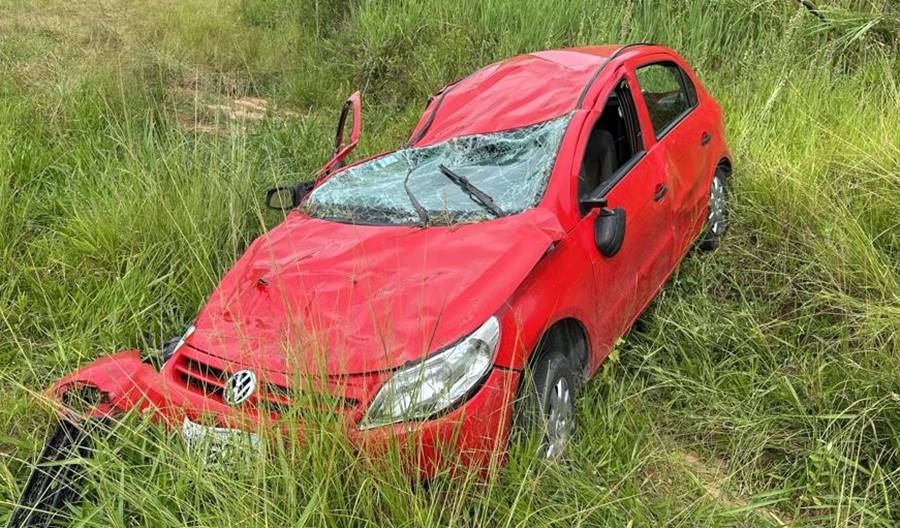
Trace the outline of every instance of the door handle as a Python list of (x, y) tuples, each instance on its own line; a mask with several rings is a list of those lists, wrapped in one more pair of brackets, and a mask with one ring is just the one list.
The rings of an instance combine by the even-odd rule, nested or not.
[(702, 146), (706, 146), (711, 140), (711, 136), (708, 132), (704, 132), (702, 133), (700, 142)]
[(663, 199), (666, 194), (668, 190), (668, 185), (661, 183), (656, 185), (654, 197), (654, 202), (658, 202)]

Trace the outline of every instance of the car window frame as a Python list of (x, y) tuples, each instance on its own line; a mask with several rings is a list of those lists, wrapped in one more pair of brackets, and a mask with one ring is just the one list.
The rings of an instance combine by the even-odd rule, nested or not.
[[(615, 78), (614, 86), (607, 95), (596, 107), (604, 109), (608, 100), (612, 95), (623, 83), (628, 87), (631, 110), (632, 124), (638, 129), (632, 132), (633, 136), (640, 141), (640, 147), (629, 160), (619, 167), (606, 184), (598, 186), (585, 197), (583, 201), (599, 201), (606, 197), (646, 155), (648, 151), (638, 107), (638, 103), (634, 93), (634, 86), (629, 77), (626, 72), (622, 70)], [(591, 123), (590, 129), (592, 130), (596, 123), (602, 116), (602, 109)], [(575, 191), (578, 205), (582, 202), (582, 198)], [(579, 163), (583, 163), (585, 152), (582, 152)], [(591, 211), (586, 211), (581, 217), (586, 216)]]
[[(678, 73), (676, 77), (680, 87), (690, 105), (658, 132), (654, 129), (651, 117), (650, 124), (656, 142), (661, 141), (668, 133), (685, 120), (686, 117), (699, 107), (699, 100), (696, 87), (688, 77), (685, 71), (674, 59), (666, 57), (659, 57), (639, 64), (633, 67), (634, 76), (641, 94), (641, 100), (648, 117), (650, 117), (650, 108), (645, 97), (638, 76), (639, 69), (655, 65), (666, 66), (672, 66), (676, 69)], [(686, 89), (689, 82), (691, 90)]]

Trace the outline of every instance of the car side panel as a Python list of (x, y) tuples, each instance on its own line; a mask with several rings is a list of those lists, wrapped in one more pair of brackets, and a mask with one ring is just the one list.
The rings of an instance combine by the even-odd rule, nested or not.
[(547, 253), (508, 302), (500, 314), (502, 339), (496, 360), (497, 366), (522, 370), (544, 334), (553, 324), (563, 319), (574, 319), (580, 322), (587, 332), (590, 347), (593, 351), (601, 344), (596, 340), (597, 334), (592, 329), (597, 329), (599, 310), (596, 304), (597, 294), (593, 270), (593, 257), (592, 252), (596, 252), (593, 241), (592, 230), (576, 228)]
[[(694, 73), (681, 57), (672, 52), (654, 52), (630, 59), (630, 66), (634, 68), (653, 63), (666, 61), (675, 63), (687, 75), (697, 94), (698, 104), (659, 140), (656, 147), (665, 161), (665, 169), (670, 176), (673, 214), (673, 226), (675, 234), (675, 265), (688, 250), (705, 223), (709, 188), (713, 172), (724, 148), (721, 126), (721, 110), (717, 103), (711, 98)], [(640, 106), (646, 113), (646, 102), (641, 94)]]
[(662, 284), (672, 266), (672, 256), (673, 232), (671, 228), (671, 212), (665, 200), (657, 202), (653, 198), (656, 187), (665, 176), (661, 159), (655, 151), (647, 153), (607, 195), (609, 209), (620, 208), (626, 212), (626, 226), (623, 245), (618, 253), (610, 258), (599, 255), (595, 270), (598, 293), (596, 308), (600, 313), (599, 340), (603, 349), (610, 349), (627, 330)]
[[(589, 373), (602, 363), (615, 343), (627, 330), (662, 286), (703, 226), (707, 212), (706, 195), (717, 160), (729, 157), (722, 133), (720, 108), (681, 57), (653, 46), (648, 53), (629, 52), (606, 68), (586, 92), (590, 111), (576, 111), (563, 142), (551, 180), (541, 205), (555, 211), (567, 233), (566, 241), (548, 253), (508, 303), (514, 321), (509, 330), (517, 335), (511, 346), (506, 339), (498, 358), (498, 365), (519, 369), (523, 367), (545, 331), (557, 321), (570, 317), (579, 320), (588, 335), (591, 355)], [(668, 161), (668, 151), (677, 151), (678, 147), (657, 146), (643, 98), (637, 93), (633, 94), (640, 119), (646, 154), (634, 169), (636, 177), (627, 183), (620, 182), (609, 194), (609, 207), (626, 205), (632, 214), (628, 216), (625, 239), (620, 255), (607, 259), (599, 255), (593, 243), (591, 226), (597, 211), (580, 218), (578, 211), (576, 180), (587, 137), (599, 113), (595, 107), (604, 103), (624, 63), (634, 92), (639, 91), (632, 71), (635, 64), (654, 61), (646, 58), (652, 55), (658, 60), (670, 60), (679, 65), (694, 82), (699, 102), (695, 122), (682, 125), (681, 142), (694, 140), (698, 145), (703, 129), (708, 128), (712, 137), (702, 156), (689, 168), (682, 160)], [(637, 219), (644, 215), (659, 183), (669, 184), (668, 194), (663, 201), (670, 210), (656, 222), (643, 225)], [(582, 264), (589, 261), (595, 265), (595, 286), (587, 286)], [(646, 243), (650, 236), (657, 237), (652, 244)], [(575, 279), (563, 279), (570, 273)]]
[[(702, 111), (703, 124), (709, 131), (711, 138), (704, 151), (703, 169), (702, 176), (703, 188), (708, 190), (715, 172), (721, 160), (726, 160), (731, 164), (731, 156), (725, 139), (724, 120), (723, 113), (720, 105), (708, 92), (689, 65), (683, 63), (683, 69), (695, 86)], [(693, 229), (695, 236), (699, 234), (705, 224), (708, 213), (707, 195), (704, 195), (698, 208), (698, 217)]]
[[(652, 149), (663, 160), (664, 168), (671, 186), (669, 190), (672, 215), (672, 225), (675, 241), (675, 254), (680, 255), (693, 238), (692, 234), (697, 216), (697, 209), (700, 199), (706, 195), (702, 179), (704, 162), (701, 141), (703, 126), (699, 117), (700, 109), (699, 104), (668, 129), (662, 137), (657, 138), (658, 131), (654, 131), (653, 135), (656, 143)], [(680, 62), (672, 55), (665, 53), (651, 53), (633, 59), (628, 63), (632, 71), (651, 64), (663, 62), (673, 62), (681, 68)], [(650, 116), (642, 87), (637, 96), (644, 115)]]
[[(622, 249), (613, 257), (605, 257), (596, 252), (595, 276), (597, 281), (598, 297), (594, 305), (599, 315), (599, 324), (596, 328), (599, 347), (594, 356), (597, 366), (620, 337), (626, 332), (665, 280), (672, 266), (673, 232), (668, 194), (658, 201), (655, 194), (664, 186), (670, 186), (669, 176), (663, 169), (663, 159), (654, 149), (646, 118), (641, 112), (636, 80), (628, 67), (620, 67), (609, 84), (613, 84), (624, 75), (629, 84), (635, 104), (645, 151), (642, 157), (606, 195), (609, 209), (622, 208), (626, 215), (626, 227)], [(606, 97), (598, 97), (596, 104), (597, 113), (602, 110)], [(594, 210), (589, 216), (595, 217), (598, 211)]]
[[(669, 206), (665, 200), (654, 201), (657, 186), (668, 183), (658, 153), (648, 152), (607, 194), (609, 208), (620, 207), (626, 210), (626, 232), (622, 248), (617, 255), (609, 258), (600, 255), (594, 242), (593, 229), (599, 208), (578, 219), (576, 182), (588, 136), (614, 83), (626, 71), (614, 69), (615, 74), (601, 80), (611, 86), (601, 92), (586, 115), (578, 113), (564, 140), (553, 178), (564, 178), (568, 184), (549, 203), (575, 210), (575, 222), (560, 245), (548, 254), (510, 301), (514, 322), (509, 329), (516, 334), (516, 349), (501, 350), (497, 364), (522, 369), (528, 356), (534, 350), (544, 332), (554, 323), (567, 317), (580, 320), (588, 335), (590, 354), (588, 372), (593, 372), (651, 299), (671, 270), (673, 239)], [(635, 78), (627, 75), (632, 90), (636, 90)], [(568, 195), (563, 203), (563, 192)]]
[(702, 127), (697, 122), (699, 117), (696, 109), (690, 113), (664, 137), (658, 142), (657, 149), (665, 165), (665, 171), (672, 183), (670, 191), (671, 195), (673, 230), (675, 237), (675, 253), (681, 255), (692, 242), (698, 219), (702, 218), (702, 212), (708, 192), (708, 185), (703, 177), (705, 173), (703, 155), (699, 147)]

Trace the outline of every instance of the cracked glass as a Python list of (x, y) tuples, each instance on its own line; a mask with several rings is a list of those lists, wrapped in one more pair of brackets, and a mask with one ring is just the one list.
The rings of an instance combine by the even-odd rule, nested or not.
[[(488, 134), (459, 136), (431, 146), (402, 149), (349, 168), (334, 175), (312, 192), (302, 207), (310, 216), (346, 222), (372, 224), (446, 224), (472, 222), (518, 213), (535, 206), (543, 195), (564, 133), (572, 115), (568, 115), (525, 127)], [(483, 204), (485, 194), (497, 208)], [(460, 179), (469, 181), (469, 189)]]

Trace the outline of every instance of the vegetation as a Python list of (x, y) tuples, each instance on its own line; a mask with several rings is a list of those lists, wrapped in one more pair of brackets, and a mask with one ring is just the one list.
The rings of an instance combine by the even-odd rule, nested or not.
[(486, 480), (463, 473), (412, 486), (394, 461), (360, 460), (326, 420), (305, 446), (291, 445), (237, 472), (219, 472), (190, 461), (174, 435), (131, 416), (102, 439), (89, 469), (88, 501), (70, 513), (79, 526), (271, 525), (440, 526), (897, 526), (900, 514), (900, 6), (889, 0), (771, 0), (576, 2), (501, 0), (453, 2), (297, 0), (6, 0), (0, 4), (0, 401), (0, 523), (5, 521), (52, 421), (39, 392), (54, 379), (95, 357), (125, 348), (151, 346), (183, 331), (222, 274), (255, 236), (280, 219), (261, 207), (262, 190), (274, 183), (306, 180), (327, 157), (339, 103), (357, 86), (365, 93), (363, 154), (395, 147), (408, 135), (430, 92), (484, 64), (529, 50), (610, 42), (653, 41), (668, 44), (686, 57), (724, 107), (734, 159), (732, 228), (718, 254), (690, 256), (644, 316), (582, 393), (579, 430), (567, 464), (547, 467), (522, 449)]

